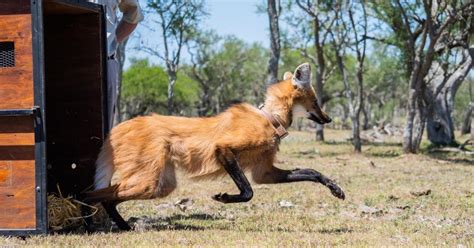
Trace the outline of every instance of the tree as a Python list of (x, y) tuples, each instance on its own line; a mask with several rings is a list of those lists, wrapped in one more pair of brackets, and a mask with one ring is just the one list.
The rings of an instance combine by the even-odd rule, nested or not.
[[(132, 65), (123, 73), (121, 113), (124, 120), (132, 118), (139, 115), (145, 115), (154, 112), (162, 114), (167, 114), (167, 94), (166, 90), (168, 86), (168, 77), (164, 69), (158, 66), (152, 65), (146, 60), (136, 60), (132, 59)], [(183, 73), (179, 72), (176, 84), (175, 94), (176, 100), (173, 107), (181, 110), (181, 114), (193, 115), (193, 105), (198, 99), (198, 85)]]
[(211, 81), (211, 77), (215, 76), (214, 72), (207, 75), (208, 70), (205, 68), (210, 67), (210, 62), (215, 56), (217, 52), (217, 47), (221, 39), (214, 31), (205, 31), (198, 33), (194, 33), (192, 38), (188, 44), (189, 51), (188, 52), (191, 57), (191, 65), (185, 69), (185, 73), (196, 81), (200, 87), (200, 99), (197, 111), (199, 116), (205, 116), (212, 115), (216, 106), (212, 100), (214, 96), (216, 89), (215, 85)]
[[(328, 63), (324, 50), (329, 33), (334, 23), (335, 19), (334, 15), (331, 15), (329, 10), (333, 8), (331, 1), (323, 1), (319, 0), (315, 1), (309, 0), (304, 1), (300, 0), (296, 0), (297, 6), (307, 14), (311, 21), (312, 25), (312, 34), (307, 33), (304, 29), (302, 33), (301, 31), (302, 40), (307, 41), (308, 35), (312, 36), (315, 52), (315, 56), (308, 53), (308, 50), (305, 41), (301, 48), (301, 52), (316, 65), (316, 76), (315, 88), (319, 106), (323, 107), (323, 87), (326, 81), (333, 71), (334, 67)], [(316, 140), (323, 141), (324, 139), (324, 130), (323, 125), (316, 124)], [(299, 20), (293, 16), (289, 18), (298, 22), (292, 24), (295, 26), (301, 26), (305, 28), (303, 21)]]
[[(433, 62), (440, 58), (439, 51), (448, 51), (465, 43), (466, 35), (457, 36), (456, 27), (462, 30), (461, 34), (467, 34), (472, 33), (471, 23), (467, 20), (472, 19), (474, 2), (470, 1), (440, 1), (430, 1), (426, 0), (422, 2), (417, 1), (408, 3), (397, 0), (395, 1), (372, 1), (372, 7), (378, 19), (391, 28), (393, 34), (383, 38), (372, 38), (395, 46), (399, 48), (406, 66), (406, 73), (408, 80), (408, 97), (406, 121), (403, 137), (403, 147), (405, 153), (414, 153), (418, 151), (426, 122), (429, 116), (436, 115), (435, 101), (448, 80), (443, 79), (441, 83), (431, 83), (427, 78), (429, 71), (432, 70)], [(452, 74), (455, 78), (449, 80), (461, 82), (464, 76), (457, 72)], [(450, 109), (446, 108), (441, 115), (450, 117)], [(455, 90), (450, 92), (456, 94)], [(449, 128), (448, 125), (442, 128)]]
[[(427, 127), (427, 133), (429, 141), (436, 145), (450, 145), (455, 143), (454, 129), (455, 127), (453, 118), (454, 110), (454, 101), (457, 91), (472, 67), (474, 59), (474, 45), (467, 49), (464, 49), (461, 62), (457, 63), (449, 62), (443, 66), (436, 61), (434, 61), (431, 69), (431, 75), (429, 74), (427, 78), (428, 86), (426, 89), (425, 93), (428, 104)], [(465, 109), (470, 109), (468, 105)]]
[(181, 56), (182, 49), (186, 42), (189, 33), (196, 30), (201, 20), (207, 14), (204, 10), (204, 2), (201, 0), (148, 0), (147, 5), (150, 11), (156, 13), (157, 18), (152, 20), (152, 26), (160, 31), (163, 48), (144, 46), (140, 49), (160, 59), (165, 63), (167, 76), (168, 76), (167, 105), (168, 114), (173, 114), (174, 110), (173, 107), (174, 87), (177, 79)]
[(278, 82), (278, 70), (280, 55), (280, 38), (279, 21), (279, 17), (282, 9), (280, 4), (280, 0), (267, 0), (267, 11), (269, 19), (270, 41), (270, 58), (268, 62), (268, 76), (265, 84), (269, 85)]
[(474, 104), (474, 102), (471, 102), (467, 108), (464, 114), (464, 117), (461, 128), (461, 134), (466, 134), (470, 132), (471, 127), (472, 123), (471, 125), (472, 119), (471, 121), (471, 116), (473, 116)]
[[(366, 7), (364, 2), (360, 2), (361, 12), (358, 17), (354, 17), (354, 10), (357, 6), (352, 1), (347, 4), (338, 3), (335, 8), (336, 20), (335, 30), (339, 30), (337, 33), (330, 31), (332, 36), (334, 37), (332, 42), (338, 67), (343, 80), (348, 105), (349, 113), (352, 123), (352, 140), (355, 152), (361, 153), (360, 124), (360, 114), (364, 105), (364, 64), (366, 55), (367, 17)], [(353, 92), (350, 82), (344, 61), (344, 52), (350, 48), (355, 51), (357, 60), (355, 82), (357, 92)], [(345, 16), (349, 17), (347, 21)]]
[(234, 103), (244, 101), (256, 104), (260, 103), (263, 99), (265, 91), (265, 79), (267, 75), (265, 70), (261, 70), (261, 65), (267, 61), (268, 55), (265, 49), (259, 45), (253, 44), (250, 45), (234, 37), (219, 37), (212, 32), (202, 32), (194, 37), (190, 49), (191, 59), (192, 65), (186, 68), (185, 72), (199, 84), (201, 101), (198, 105), (198, 115), (205, 116), (213, 115), (222, 111), (230, 105)]
[(403, 61), (399, 60), (400, 54), (396, 48), (380, 43), (371, 42), (372, 47), (371, 52), (366, 60), (366, 70), (364, 76), (364, 81), (365, 97), (364, 104), (369, 120), (374, 125), (376, 121), (380, 124), (388, 122), (396, 122), (403, 114), (401, 110), (406, 107), (407, 97), (406, 91), (403, 86), (406, 84), (405, 71), (403, 68)]
[(466, 134), (470, 132), (472, 123), (471, 117), (474, 117), (474, 100), (472, 90), (472, 86), (474, 79), (470, 78), (468, 82), (468, 88), (469, 86), (468, 93), (468, 101), (470, 102), (464, 101), (466, 102), (462, 103), (461, 102), (462, 106), (469, 105), (464, 111), (462, 121), (463, 119), (461, 126), (461, 134)]
[[(471, 120), (471, 126), (470, 135), (470, 139), (471, 141), (474, 140), (474, 122), (473, 118), (474, 120), (474, 115), (472, 115)], [(472, 108), (472, 105), (471, 106)]]

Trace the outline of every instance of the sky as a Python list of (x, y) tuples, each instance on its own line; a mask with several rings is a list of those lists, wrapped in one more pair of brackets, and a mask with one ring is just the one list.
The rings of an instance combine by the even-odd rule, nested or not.
[[(209, 16), (203, 22), (201, 26), (204, 30), (212, 29), (216, 31), (218, 35), (233, 35), (249, 43), (257, 42), (265, 47), (269, 47), (268, 28), (268, 16), (264, 13), (257, 13), (257, 4), (261, 3), (261, 0), (206, 0), (207, 9)], [(159, 60), (150, 56), (144, 52), (140, 52), (132, 48), (136, 46), (132, 44), (127, 46), (127, 53), (129, 58), (148, 58), (152, 63), (159, 64)], [(137, 32), (148, 40), (158, 41), (162, 38), (157, 34), (144, 27), (139, 26)], [(146, 0), (139, 0), (142, 8), (146, 8)], [(129, 59), (125, 65), (126, 69), (130, 64)], [(185, 52), (183, 56), (185, 60), (187, 56)]]
[(234, 35), (248, 42), (258, 42), (267, 47), (269, 43), (268, 38), (268, 16), (264, 13), (256, 13), (257, 9), (256, 5), (262, 1), (255, 0), (254, 1), (248, 0), (216, 0), (212, 1), (208, 0), (210, 16), (205, 25), (215, 30), (222, 35)]

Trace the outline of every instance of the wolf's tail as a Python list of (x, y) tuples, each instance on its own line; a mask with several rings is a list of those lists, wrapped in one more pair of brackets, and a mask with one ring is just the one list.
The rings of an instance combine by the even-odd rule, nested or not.
[(113, 167), (111, 163), (112, 161), (104, 150), (103, 149), (100, 153), (96, 163), (96, 168), (94, 180), (94, 189), (96, 190), (103, 189), (109, 187), (111, 182), (114, 171)]
[(87, 203), (95, 203), (107, 201), (111, 201), (116, 200), (117, 196), (117, 189), (119, 185), (115, 185), (110, 187), (109, 187), (92, 191), (89, 191), (82, 194), (80, 198), (83, 201)]

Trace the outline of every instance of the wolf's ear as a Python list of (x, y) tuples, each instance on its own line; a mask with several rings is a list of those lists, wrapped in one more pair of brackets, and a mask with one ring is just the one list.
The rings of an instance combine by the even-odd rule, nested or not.
[(306, 63), (299, 65), (296, 69), (294, 73), (292, 82), (295, 85), (302, 88), (306, 88), (310, 87), (311, 83), (311, 67), (309, 63)]
[(287, 71), (288, 72), (285, 72), (283, 76), (283, 80), (287, 80), (291, 78), (293, 75), (291, 72)]

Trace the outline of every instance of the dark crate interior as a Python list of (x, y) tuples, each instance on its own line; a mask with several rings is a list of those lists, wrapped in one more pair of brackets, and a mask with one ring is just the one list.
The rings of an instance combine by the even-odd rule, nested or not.
[(75, 195), (92, 186), (95, 167), (94, 163), (103, 141), (106, 119), (105, 111), (104, 62), (104, 41), (102, 35), (102, 26), (100, 13), (59, 3), (54, 1), (44, 1), (44, 39), (45, 93), (47, 156), (48, 192), (55, 192), (59, 186), (63, 194)]

